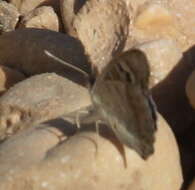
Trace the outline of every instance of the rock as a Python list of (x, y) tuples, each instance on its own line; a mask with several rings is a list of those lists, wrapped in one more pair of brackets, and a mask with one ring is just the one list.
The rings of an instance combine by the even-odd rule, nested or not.
[(129, 9), (128, 9), (130, 12), (131, 14), (132, 10), (134, 14), (137, 12), (138, 8), (142, 6), (148, 2), (152, 1), (150, 0), (139, 0), (135, 1), (129, 0), (124, 0), (126, 4)]
[(42, 5), (51, 5), (53, 7), (57, 7), (59, 6), (58, 1), (54, 0), (7, 0), (11, 3), (16, 6), (22, 15), (23, 15)]
[(186, 88), (186, 94), (189, 102), (191, 106), (195, 109), (195, 71), (193, 71), (189, 77), (186, 83), (185, 90)]
[[(86, 4), (81, 3), (82, 6), (75, 12), (75, 8), (73, 11), (75, 1), (61, 0), (61, 9), (63, 21), (65, 28), (69, 34), (73, 35), (80, 39), (84, 46), (86, 51), (89, 56), (92, 63), (100, 70), (109, 62), (114, 55), (121, 52), (125, 44), (126, 39), (128, 34), (129, 21), (128, 12), (126, 5), (123, 1), (119, 0), (106, 1), (102, 0), (96, 0), (86, 1)], [(78, 2), (83, 2), (82, 0)]]
[(0, 18), (0, 32), (6, 32), (14, 30), (17, 24), (19, 19), (19, 15), (20, 15), (16, 7), (11, 4), (1, 0), (0, 3), (0, 13), (1, 11)]
[(178, 28), (177, 24), (174, 19), (174, 17), (169, 9), (167, 1), (146, 1), (146, 2), (138, 7), (136, 13), (134, 13), (134, 20), (131, 27), (129, 35), (129, 44), (127, 44), (127, 47), (132, 47), (132, 44), (142, 43), (145, 42), (158, 39), (161, 38), (171, 39), (177, 42), (179, 47), (182, 48), (183, 46), (184, 41), (184, 37), (182, 33)]
[(195, 11), (194, 13), (195, 5), (195, 1), (193, 0), (169, 0), (168, 2), (169, 8), (171, 11), (173, 15), (174, 19), (178, 26), (178, 30), (183, 34), (183, 50), (185, 51), (189, 48), (195, 44), (195, 31), (193, 26), (195, 25)]
[(146, 2), (143, 6), (139, 7), (138, 13), (137, 13), (135, 21), (135, 25), (137, 28), (146, 30), (146, 31), (151, 29), (152, 27), (158, 30), (162, 28), (164, 24), (165, 25), (169, 25), (172, 24), (173, 21), (170, 13), (167, 8), (159, 3), (154, 3), (154, 1), (151, 2), (147, 3)]
[[(158, 127), (158, 131), (156, 135), (155, 152), (147, 161), (142, 160), (135, 152), (128, 148), (122, 147), (110, 131), (105, 128), (100, 127), (100, 137), (92, 131), (91, 127), (78, 133), (72, 137), (53, 148), (51, 145), (44, 144), (45, 148), (41, 147), (43, 154), (39, 154), (40, 150), (35, 147), (40, 144), (40, 141), (32, 140), (32, 148), (35, 148), (32, 151), (35, 156), (36, 152), (40, 155), (41, 161), (37, 162), (28, 158), (27, 154), (32, 154), (25, 146), (25, 142), (28, 138), (21, 138), (21, 145), (26, 148), (20, 150), (24, 154), (19, 160), (19, 156), (16, 154), (17, 159), (11, 158), (7, 152), (12, 152), (14, 146), (8, 146), (5, 141), (1, 146), (1, 150), (7, 148), (5, 152), (1, 151), (1, 156), (3, 172), (0, 178), (0, 189), (13, 190), (26, 190), (32, 188), (38, 190), (45, 189), (45, 188), (54, 190), (75, 189), (103, 189), (108, 186), (112, 189), (117, 189), (121, 188), (126, 189), (165, 190), (177, 190), (181, 187), (182, 181), (182, 176), (181, 172), (179, 154), (174, 136), (166, 123), (159, 114)], [(44, 139), (44, 135), (48, 136), (46, 131), (43, 131), (39, 138), (40, 140)], [(46, 153), (45, 151), (50, 145), (51, 149)], [(28, 162), (25, 160), (21, 162), (22, 158), (31, 160)], [(17, 141), (11, 141), (17, 145)], [(28, 143), (30, 146), (31, 137)]]
[[(76, 131), (76, 129), (67, 124), (65, 120), (59, 118), (59, 119), (49, 121), (49, 122), (36, 126), (34, 126), (24, 131), (20, 131), (19, 133), (14, 136), (10, 137), (10, 138), (0, 145), (0, 154), (2, 155), (0, 158), (1, 163), (0, 166), (0, 176), (4, 175), (4, 172), (9, 172), (13, 169), (17, 169), (20, 170), (27, 167), (31, 165), (39, 162), (47, 156), (47, 152), (58, 144), (63, 140), (67, 139), (67, 137), (73, 135)], [(13, 151), (6, 151), (11, 150)], [(28, 128), (28, 126), (25, 127)]]
[(25, 79), (26, 77), (21, 73), (15, 70), (4, 66), (0, 66), (0, 94), (4, 93), (4, 92), (16, 83)]
[(130, 30), (127, 47), (131, 47), (135, 44), (149, 41), (154, 40), (161, 38), (166, 38), (174, 40), (177, 42), (179, 47), (184, 51), (185, 51), (189, 48), (195, 44), (194, 38), (194, 30), (192, 26), (195, 24), (194, 13), (195, 4), (193, 0), (184, 0), (186, 1), (181, 0), (177, 1), (178, 0), (161, 0), (157, 1), (153, 0), (143, 0), (135, 1), (126, 0), (126, 3), (130, 6), (129, 10), (133, 11), (133, 21), (130, 26)]
[(169, 73), (175, 67), (182, 57), (182, 52), (181, 50), (173, 40), (163, 39), (159, 39), (161, 40), (150, 41), (136, 46), (136, 48), (140, 49), (141, 50), (146, 54), (150, 67), (151, 72), (150, 73), (150, 87), (154, 86), (166, 77)]
[[(19, 29), (15, 31), (4, 34), (0, 36), (0, 64), (14, 68), (24, 73), (28, 76), (48, 72), (54, 72), (59, 74), (75, 82), (81, 83), (85, 84), (86, 82), (82, 74), (74, 69), (57, 61), (50, 56), (46, 55), (45, 50), (49, 51), (51, 53), (55, 56), (60, 58), (69, 64), (78, 67), (86, 72), (90, 73), (90, 66), (88, 62), (88, 59), (85, 54), (84, 49), (80, 41), (74, 38), (67, 35), (61, 33), (48, 30), (27, 28), (25, 29)], [(11, 51), (10, 50), (10, 44), (12, 44)]]
[(40, 75), (34, 76), (23, 81), (17, 84), (6, 92), (0, 99), (0, 139), (3, 139), (9, 136), (14, 134), (27, 126), (31, 126), (42, 122), (56, 118), (62, 115), (71, 113), (79, 109), (90, 105), (91, 101), (89, 93), (87, 89), (67, 79), (52, 73), (46, 73)]
[(61, 0), (60, 3), (60, 7), (61, 11), (62, 19), (66, 33), (68, 33), (72, 35), (75, 35), (75, 32), (73, 26), (73, 21), (76, 15), (77, 13), (78, 15), (79, 10), (83, 7), (86, 2), (86, 0)]
[(55, 31), (59, 31), (59, 22), (58, 17), (54, 11), (52, 7), (47, 6), (43, 6), (38, 8), (37, 8), (33, 10), (24, 16), (24, 17), (21, 22), (19, 27), (22, 28), (33, 28), (46, 29)]

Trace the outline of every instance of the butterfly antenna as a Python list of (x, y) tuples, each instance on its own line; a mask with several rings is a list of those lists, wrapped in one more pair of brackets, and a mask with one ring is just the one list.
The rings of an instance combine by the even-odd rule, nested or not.
[(45, 54), (50, 57), (57, 61), (58, 62), (59, 62), (69, 67), (70, 67), (75, 70), (81, 73), (86, 77), (89, 78), (89, 74), (81, 69), (69, 63), (68, 63), (60, 58), (54, 55), (48, 51), (46, 50), (44, 50)]

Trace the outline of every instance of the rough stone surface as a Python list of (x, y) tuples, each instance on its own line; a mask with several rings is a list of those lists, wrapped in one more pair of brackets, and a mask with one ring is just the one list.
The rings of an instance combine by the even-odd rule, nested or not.
[(52, 7), (57, 7), (58, 1), (54, 0), (7, 0), (17, 7), (21, 14), (23, 15), (42, 5), (52, 5)]
[(150, 0), (138, 0), (134, 1), (130, 0), (124, 0), (124, 1), (126, 4), (131, 15), (132, 13), (131, 14), (132, 10), (134, 15), (137, 11), (138, 9), (138, 8), (142, 6), (146, 3), (152, 1)]
[(174, 41), (166, 39), (159, 39), (161, 40), (156, 40), (147, 42), (139, 45), (135, 47), (141, 50), (146, 54), (148, 61), (150, 65), (150, 87), (154, 86), (166, 77), (169, 73), (175, 67), (182, 57), (182, 53), (181, 49), (177, 47), (177, 45)]
[[(31, 137), (27, 138), (21, 136), (17, 145), (17, 138), (15, 138), (15, 149), (19, 149), (22, 155), (16, 154), (14, 158), (10, 157), (13, 150), (13, 145), (9, 147), (9, 143), (5, 141), (0, 148), (2, 162), (0, 162), (2, 170), (0, 180), (0, 189), (15, 190), (39, 190), (46, 189), (50, 190), (79, 189), (105, 189), (108, 187), (112, 189), (117, 189), (121, 188), (126, 189), (133, 188), (131, 189), (160, 190), (178, 190), (182, 183), (182, 177), (177, 146), (173, 135), (165, 121), (159, 115), (158, 126), (158, 131), (156, 135), (155, 152), (147, 161), (143, 161), (135, 152), (128, 148), (123, 148), (111, 133), (105, 128), (100, 127), (100, 137), (92, 131), (90, 127), (68, 139), (57, 146), (52, 148), (56, 143), (56, 136), (51, 134), (44, 128), (40, 130), (34, 129), (41, 132), (41, 134), (35, 131), (30, 133)], [(30, 159), (29, 162), (21, 162), (21, 159), (28, 158), (28, 153), (32, 156), (37, 154), (36, 160)], [(36, 139), (45, 139), (45, 141), (41, 146), (40, 150), (35, 147), (40, 145), (40, 141)], [(30, 143), (33, 150), (29, 153), (29, 147)], [(51, 138), (49, 145), (46, 142)], [(27, 145), (24, 144), (27, 140)]]
[(30, 12), (24, 16), (19, 27), (22, 28), (32, 28), (47, 29), (55, 31), (59, 31), (59, 21), (58, 17), (54, 11), (52, 7), (47, 6), (43, 6), (39, 8), (37, 8), (35, 9)]
[(19, 15), (20, 15), (16, 7), (14, 6), (13, 5), (1, 0), (0, 3), (0, 32), (6, 32), (14, 30), (19, 19)]
[(17, 131), (23, 129), (27, 124), (32, 125), (58, 117), (64, 114), (67, 114), (76, 110), (80, 108), (88, 106), (91, 104), (90, 97), (89, 93), (87, 89), (77, 84), (72, 82), (67, 79), (51, 73), (46, 73), (29, 78), (17, 84), (5, 93), (0, 99), (0, 135), (1, 139), (13, 134)]
[(169, 10), (168, 2), (163, 0), (159, 1), (146, 1), (138, 6), (135, 13), (134, 14), (133, 21), (130, 26), (130, 30), (128, 42), (126, 46), (131, 48), (134, 44), (141, 43), (153, 40), (156, 40), (160, 38), (165, 38), (175, 40), (178, 44), (179, 47), (183, 49), (185, 42), (186, 39), (182, 32), (182, 31), (179, 30), (177, 21), (176, 23), (174, 17), (174, 16), (170, 8)]
[[(0, 176), (4, 175), (4, 172), (8, 172), (12, 170), (12, 169), (16, 169), (20, 170), (24, 168), (28, 167), (33, 164), (37, 163), (46, 157), (47, 152), (69, 136), (73, 135), (75, 132), (75, 128), (69, 125), (68, 126), (64, 119), (58, 118), (59, 119), (49, 121), (49, 122), (30, 128), (26, 125), (27, 130), (21, 131), (16, 135), (11, 137), (0, 145), (0, 154), (2, 155), (0, 158), (1, 163), (0, 166)], [(6, 151), (11, 150), (13, 151)]]
[[(73, 35), (80, 39), (84, 46), (86, 51), (89, 56), (92, 63), (100, 70), (108, 63), (113, 56), (122, 51), (127, 37), (128, 33), (129, 22), (128, 11), (124, 2), (120, 0), (114, 0), (110, 1), (98, 0), (87, 1), (78, 11), (75, 15), (71, 8), (75, 7), (72, 5), (75, 1), (71, 1), (71, 3), (66, 0), (61, 0), (61, 9), (64, 25), (68, 32), (68, 33)], [(66, 6), (68, 2), (69, 7)], [(70, 8), (69, 12), (67, 10)]]
[(183, 35), (184, 40), (183, 49), (186, 50), (195, 44), (195, 30), (193, 26), (195, 25), (195, 11), (194, 13), (195, 5), (195, 1), (193, 0), (169, 0), (168, 2), (169, 8), (171, 11), (174, 17), (175, 22), (177, 23), (178, 29)]
[(4, 66), (0, 66), (0, 94), (4, 93), (7, 90), (16, 83), (25, 79), (27, 77), (21, 73), (15, 70)]

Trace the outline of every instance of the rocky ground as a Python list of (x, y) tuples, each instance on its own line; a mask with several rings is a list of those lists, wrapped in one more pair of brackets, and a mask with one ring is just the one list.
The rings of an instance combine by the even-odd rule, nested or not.
[[(0, 190), (62, 190), (66, 189), (75, 190), (94, 189), (131, 190), (195, 190), (194, 180), (195, 174), (195, 138), (195, 85), (195, 33), (194, 29), (195, 21), (195, 2), (191, 0), (118, 0), (107, 1), (103, 0), (14, 0), (0, 0), (0, 130)], [(143, 160), (134, 150), (120, 144), (112, 132), (107, 127), (100, 125), (98, 134), (94, 123), (81, 124), (79, 129), (78, 121), (83, 108), (91, 107), (90, 91), (88, 87), (89, 78), (81, 72), (74, 69), (76, 67), (90, 75), (96, 69), (99, 74), (111, 60), (126, 50), (132, 48), (140, 49), (146, 56), (150, 66), (150, 77), (149, 86), (158, 110), (157, 131), (155, 135), (154, 152), (147, 160)], [(70, 118), (71, 113), (79, 113)], [(62, 59), (65, 63), (61, 62), (54, 57)], [(51, 53), (55, 57), (49, 56), (47, 52)]]

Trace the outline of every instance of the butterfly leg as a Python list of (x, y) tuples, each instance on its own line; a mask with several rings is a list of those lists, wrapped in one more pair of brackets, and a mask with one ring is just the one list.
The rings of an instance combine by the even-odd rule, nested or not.
[[(99, 127), (102, 122), (101, 120), (97, 120), (95, 123), (96, 132), (96, 136), (97, 148), (98, 146), (99, 143), (98, 143), (100, 139), (98, 138), (100, 138), (100, 134)], [(98, 147), (96, 150), (96, 155), (98, 155)]]
[(81, 119), (80, 116), (88, 114), (88, 111), (86, 110), (79, 110), (76, 114), (75, 121), (77, 128), (80, 129), (81, 127), (81, 123), (83, 122), (79, 122), (83, 119)]
[(80, 121), (80, 113), (78, 112), (76, 113), (75, 122), (78, 130), (79, 129), (81, 128)]

